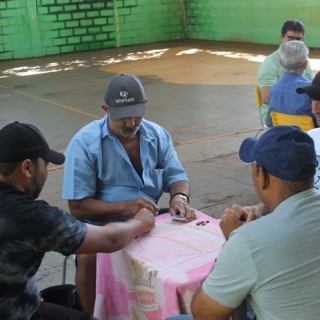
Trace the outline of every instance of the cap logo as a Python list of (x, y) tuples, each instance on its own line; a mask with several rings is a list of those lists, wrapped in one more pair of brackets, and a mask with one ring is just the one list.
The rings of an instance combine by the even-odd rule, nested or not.
[(135, 99), (133, 98), (128, 98), (128, 94), (130, 94), (126, 91), (120, 91), (119, 95), (124, 98), (122, 99), (115, 99), (115, 101), (117, 104), (126, 103), (131, 103), (135, 101)]
[(128, 95), (128, 92), (124, 91), (120, 91), (120, 94), (119, 95), (124, 98), (126, 99)]

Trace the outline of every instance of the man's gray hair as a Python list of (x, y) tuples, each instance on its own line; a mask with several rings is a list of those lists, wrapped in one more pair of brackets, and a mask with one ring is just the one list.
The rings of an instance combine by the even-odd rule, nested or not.
[(299, 70), (301, 68), (308, 58), (309, 54), (309, 50), (306, 46), (303, 41), (292, 40), (294, 41), (289, 41), (285, 43), (280, 46), (280, 63), (284, 70), (284, 71), (289, 72), (295, 72)]

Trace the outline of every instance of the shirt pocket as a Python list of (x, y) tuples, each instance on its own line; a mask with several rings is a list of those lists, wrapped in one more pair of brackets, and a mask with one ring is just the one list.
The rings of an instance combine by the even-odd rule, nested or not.
[(143, 176), (144, 180), (144, 192), (149, 195), (153, 198), (157, 200), (160, 198), (163, 192), (164, 180), (164, 169), (152, 169), (145, 171)]

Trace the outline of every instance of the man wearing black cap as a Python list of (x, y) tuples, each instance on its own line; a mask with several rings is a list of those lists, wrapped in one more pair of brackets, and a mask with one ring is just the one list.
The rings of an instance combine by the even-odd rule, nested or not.
[(307, 94), (312, 100), (312, 110), (313, 114), (315, 114), (317, 118), (318, 125), (320, 125), (320, 72), (318, 72), (312, 82), (311, 85), (297, 88), (296, 91), (299, 94)]
[(49, 162), (60, 165), (64, 162), (65, 158), (63, 154), (50, 149), (44, 137), (36, 127), (30, 124), (15, 122), (7, 125), (0, 130), (0, 277), (0, 319), (13, 319), (17, 320), (56, 319), (93, 319), (91, 315), (77, 310), (72, 310), (65, 307), (41, 301), (40, 293), (38, 292), (34, 277), (46, 252), (54, 251), (67, 255), (75, 253), (113, 252), (122, 248), (139, 235), (150, 230), (154, 227), (155, 220), (152, 211), (145, 209), (141, 209), (128, 221), (121, 223), (114, 223), (100, 227), (86, 224), (76, 219), (66, 211), (50, 205), (44, 201), (36, 200), (40, 193), (47, 178), (47, 167)]
[(239, 158), (252, 166), (252, 179), (258, 196), (264, 202), (271, 213), (266, 216), (247, 224), (241, 224), (246, 218), (241, 211), (235, 210), (222, 216), (221, 226), (231, 220), (238, 221), (241, 226), (232, 232), (218, 257), (215, 267), (195, 294), (192, 304), (192, 312), (196, 319), (226, 319), (245, 299), (249, 300), (259, 320), (279, 319), (284, 320), (319, 320), (320, 308), (320, 245), (320, 217), (319, 212), (320, 192), (313, 187), (313, 179), (317, 163), (313, 140), (297, 126), (277, 126), (268, 130), (259, 139), (248, 138), (240, 145)]
[[(163, 128), (155, 123), (142, 118), (145, 112), (145, 106), (147, 99), (143, 87), (139, 78), (131, 74), (119, 74), (110, 78), (106, 85), (104, 99), (105, 103), (101, 106), (107, 115), (101, 119), (90, 123), (81, 129), (71, 140), (66, 150), (66, 162), (64, 168), (64, 179), (62, 197), (68, 200), (69, 206), (73, 215), (93, 224), (103, 225), (113, 220), (127, 220), (139, 209), (146, 208), (157, 214), (160, 209), (158, 205), (163, 192), (170, 193), (169, 210), (172, 215), (181, 214), (187, 222), (195, 218), (194, 210), (189, 206), (189, 185), (187, 175), (179, 160), (169, 133)], [(96, 255), (77, 255), (76, 285), (82, 306), (87, 312), (93, 312), (95, 297)]]

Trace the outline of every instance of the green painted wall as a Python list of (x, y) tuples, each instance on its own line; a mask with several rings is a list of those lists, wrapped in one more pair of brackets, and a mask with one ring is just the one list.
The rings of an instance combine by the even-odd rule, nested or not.
[(179, 0), (116, 0), (112, 1), (100, 0), (0, 0), (0, 60), (33, 57), (79, 51), (90, 50), (175, 39), (185, 38), (185, 23)]
[(310, 47), (320, 47), (320, 35), (319, 24), (320, 0), (216, 0), (186, 0), (187, 24), (187, 33), (189, 38), (196, 39), (203, 39), (219, 41), (234, 41), (265, 44), (280, 44), (279, 37), (283, 22), (290, 19), (297, 19), (303, 21), (305, 26), (306, 32), (305, 43)]
[(320, 47), (319, 34), (316, 15), (320, 10), (320, 0), (314, 0), (203, 0), (50, 0), (0, 0), (0, 60), (16, 59), (114, 47), (136, 44), (188, 38), (222, 41), (235, 41), (257, 43), (278, 44), (281, 25), (286, 19), (300, 19), (305, 23), (306, 31), (306, 44), (310, 47)]

